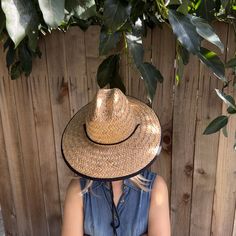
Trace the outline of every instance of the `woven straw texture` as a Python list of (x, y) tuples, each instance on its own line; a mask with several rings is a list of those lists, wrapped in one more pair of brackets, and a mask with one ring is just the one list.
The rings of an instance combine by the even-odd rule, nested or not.
[[(135, 98), (129, 96), (125, 96), (120, 90), (116, 89), (100, 89), (94, 99), (89, 103), (80, 109), (71, 119), (68, 123), (62, 135), (62, 150), (65, 160), (76, 173), (81, 174), (92, 179), (112, 179), (125, 177), (138, 172), (149, 164), (156, 156), (160, 147), (161, 137), (161, 127), (158, 117), (152, 109), (144, 103)], [(84, 129), (84, 124), (86, 124), (87, 135)]]

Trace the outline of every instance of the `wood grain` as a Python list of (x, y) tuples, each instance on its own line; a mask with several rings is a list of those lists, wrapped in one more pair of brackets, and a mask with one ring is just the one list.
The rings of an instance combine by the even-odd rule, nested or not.
[(182, 236), (189, 236), (190, 218), (191, 212), (192, 182), (194, 155), (195, 133), (197, 106), (198, 75), (199, 62), (196, 57), (190, 54), (190, 61), (188, 65), (185, 69), (183, 77), (178, 85), (175, 86), (174, 95), (173, 121), (172, 140), (172, 164), (171, 207), (171, 218), (173, 235)]
[[(28, 207), (28, 196), (26, 184), (26, 178), (24, 169), (23, 156), (21, 148), (21, 142), (19, 132), (19, 124), (17, 114), (16, 105), (13, 87), (14, 83), (8, 76), (5, 66), (5, 55), (1, 54), (0, 66), (1, 70), (0, 91), (0, 103), (2, 135), (1, 146), (2, 151), (0, 156), (1, 166), (4, 170), (1, 174), (1, 205), (6, 234), (11, 235), (29, 236), (32, 235), (32, 227), (30, 214), (30, 210)], [(4, 180), (5, 176), (7, 180)]]
[(47, 64), (47, 72), (49, 80), (49, 86), (50, 100), (52, 112), (54, 137), (54, 146), (56, 153), (57, 173), (54, 174), (58, 176), (59, 191), (60, 195), (60, 205), (62, 214), (63, 214), (64, 200), (67, 187), (73, 174), (70, 169), (66, 166), (62, 156), (61, 149), (61, 137), (65, 127), (69, 120), (71, 116), (69, 96), (68, 82), (68, 78), (66, 66), (66, 60), (64, 38), (64, 34), (61, 32), (55, 31), (50, 35), (46, 36), (45, 41), (45, 52)]
[[(217, 156), (219, 141), (219, 132), (212, 135), (203, 135), (204, 130), (211, 121), (221, 113), (221, 108), (222, 104), (217, 95), (214, 89), (222, 86), (222, 82), (214, 76), (212, 72), (202, 63), (200, 63), (199, 74), (199, 85), (197, 111), (196, 126), (195, 146), (194, 165), (192, 197), (191, 216), (190, 235), (210, 235), (211, 231), (212, 209), (212, 205), (214, 192), (216, 173)], [(217, 33), (220, 37), (223, 43), (227, 45), (227, 27), (223, 24), (217, 24), (216, 27), (218, 31)], [(217, 52), (220, 56), (222, 61), (224, 61), (224, 55), (219, 52), (214, 45), (204, 41), (202, 46)]]
[[(158, 116), (159, 117), (162, 129), (162, 150), (160, 154), (157, 159), (152, 166), (152, 170), (162, 176), (165, 180), (167, 184), (169, 192), (169, 198), (171, 201), (171, 181), (172, 143), (173, 103), (173, 95), (174, 77), (175, 69), (173, 65), (175, 58), (175, 39), (170, 29), (166, 27), (161, 28), (155, 27), (152, 32), (152, 63), (159, 69), (162, 74), (164, 78), (163, 83), (158, 83), (157, 88), (152, 107)], [(168, 48), (167, 53), (166, 52), (167, 47)]]
[[(23, 75), (20, 79), (14, 81), (9, 78), (5, 63), (5, 53), (0, 53), (0, 174), (0, 198), (6, 235), (23, 236), (39, 236), (60, 235), (65, 195), (69, 182), (75, 175), (64, 162), (61, 151), (61, 135), (70, 118), (83, 106), (93, 99), (99, 87), (96, 80), (97, 68), (105, 57), (100, 57), (98, 49), (100, 28), (92, 25), (85, 33), (77, 27), (72, 27), (66, 33), (55, 31), (40, 40), (40, 48), (43, 56), (34, 60), (32, 74), (28, 79)], [(235, 140), (236, 121), (234, 116), (230, 117), (228, 128), (229, 137), (225, 138), (221, 132), (210, 135), (202, 135), (203, 130), (214, 117), (225, 113), (227, 107), (223, 104), (216, 94), (214, 88), (221, 88), (222, 84), (205, 65), (201, 64), (196, 56), (191, 55), (189, 64), (184, 68), (184, 75), (179, 85), (175, 85), (176, 64), (175, 66), (176, 42), (172, 30), (164, 24), (162, 29), (158, 27), (148, 31), (147, 37), (144, 41), (145, 55), (145, 60), (154, 64), (164, 76), (163, 84), (158, 84), (152, 107), (160, 119), (162, 127), (162, 152), (150, 168), (166, 180), (169, 192), (172, 235), (177, 236), (236, 236), (236, 190), (235, 179), (236, 167), (234, 146)], [(129, 59), (126, 54), (122, 54), (120, 72), (127, 89), (127, 93), (147, 103), (145, 85), (136, 69), (132, 68)], [(227, 48), (225, 54), (221, 54), (215, 46), (204, 41), (202, 45), (217, 52), (221, 59), (226, 61), (233, 57), (236, 49), (233, 29), (221, 22), (213, 26)], [(236, 99), (235, 90), (231, 85), (226, 92), (232, 95)], [(231, 69), (226, 71), (228, 79), (234, 79)]]
[[(216, 174), (216, 182), (215, 187), (213, 209), (212, 228), (211, 230), (213, 235), (218, 236), (224, 235), (229, 236), (233, 235), (233, 231), (235, 215), (236, 195), (236, 186), (235, 182), (236, 172), (236, 166), (234, 145), (236, 142), (235, 136), (236, 124), (235, 116), (231, 116), (229, 120), (227, 127), (228, 133), (228, 138), (225, 138), (222, 132), (220, 132), (220, 135), (218, 153), (217, 167)], [(234, 31), (232, 27), (229, 27), (228, 40), (227, 56), (226, 59), (227, 61), (234, 56), (234, 53), (236, 49), (236, 46), (234, 38)], [(231, 85), (224, 91), (229, 94), (236, 99), (236, 93), (231, 81)], [(232, 80), (235, 77), (232, 74), (231, 70), (227, 70), (227, 76), (228, 80)], [(223, 102), (222, 110), (222, 114), (226, 114), (227, 106)]]
[(40, 59), (35, 60), (35, 67), (34, 65), (33, 75), (37, 75), (39, 76), (30, 77), (29, 79), (32, 96), (36, 135), (39, 152), (39, 158), (41, 173), (42, 185), (42, 189), (44, 197), (44, 202), (47, 221), (48, 225), (48, 229), (49, 235), (60, 235), (60, 227), (57, 226), (61, 224), (61, 219), (60, 196), (58, 190), (59, 187), (57, 175), (57, 166), (55, 149), (54, 144), (54, 139), (53, 122), (51, 105), (50, 101), (49, 84), (48, 78), (45, 74), (45, 71), (47, 71), (47, 67), (45, 57), (45, 45), (44, 40), (40, 40), (40, 46), (42, 53), (42, 60)]

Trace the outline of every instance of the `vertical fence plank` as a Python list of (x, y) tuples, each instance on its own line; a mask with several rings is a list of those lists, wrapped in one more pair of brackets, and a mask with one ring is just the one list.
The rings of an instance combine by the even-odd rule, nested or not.
[(194, 154), (195, 132), (196, 119), (197, 101), (198, 79), (198, 68), (199, 62), (197, 58), (190, 54), (190, 60), (188, 66), (185, 67), (184, 75), (178, 86), (175, 86), (174, 108), (173, 115), (173, 131), (172, 168), (172, 176), (171, 199), (171, 219), (173, 235), (180, 236), (189, 236), (190, 218), (191, 199), (192, 183), (193, 158)]
[(66, 125), (71, 117), (70, 110), (70, 106), (68, 90), (68, 80), (66, 68), (65, 48), (64, 41), (64, 35), (62, 32), (55, 31), (54, 30), (52, 34), (45, 37), (46, 47), (47, 70), (49, 83), (49, 89), (51, 106), (53, 117), (53, 125), (55, 145), (56, 154), (57, 162), (57, 171), (59, 186), (61, 209), (63, 215), (64, 201), (67, 187), (70, 181), (72, 174), (70, 169), (66, 165), (63, 159), (61, 151), (61, 137)]
[(10, 169), (8, 161), (8, 155), (9, 153), (7, 144), (7, 140), (5, 140), (3, 126), (5, 126), (5, 122), (2, 118), (3, 106), (7, 106), (6, 102), (8, 98), (3, 98), (3, 96), (7, 94), (3, 91), (5, 87), (3, 82), (4, 78), (8, 79), (8, 73), (6, 65), (6, 55), (3, 51), (3, 46), (4, 45), (0, 44), (0, 49), (2, 53), (0, 55), (0, 78), (2, 82), (0, 85), (0, 128), (0, 171), (1, 175), (0, 182), (0, 199), (2, 216), (6, 235), (17, 235), (17, 231), (18, 229), (17, 224), (15, 204), (13, 196), (13, 192), (12, 187), (15, 185), (11, 185), (11, 176)]
[(42, 173), (41, 177), (43, 192), (44, 201), (46, 214), (48, 227), (48, 231), (50, 236), (55, 236), (60, 235), (60, 231), (61, 219), (60, 196), (59, 197), (58, 187), (57, 168), (54, 137), (53, 128), (52, 113), (50, 99), (49, 88), (46, 63), (45, 56), (45, 44), (44, 40), (40, 40), (40, 44), (39, 44), (42, 54), (41, 59), (37, 58), (34, 62), (34, 67), (32, 73), (35, 76), (29, 78), (30, 86), (32, 93), (32, 97), (36, 130), (36, 134), (39, 151), (40, 167)]
[(31, 92), (30, 89), (29, 78), (22, 77), (14, 81), (14, 90), (16, 101), (17, 115), (19, 123), (19, 133), (21, 142), (21, 146), (23, 157), (25, 180), (27, 186), (27, 190), (28, 198), (27, 206), (30, 210), (31, 216), (31, 220), (33, 235), (48, 235), (47, 225), (43, 194), (42, 189), (41, 174), (40, 167), (38, 145), (36, 135)]
[(88, 101), (91, 101), (95, 95), (99, 87), (96, 80), (97, 70), (99, 65), (102, 61), (104, 59), (103, 57), (99, 57), (99, 39), (100, 27), (98, 26), (93, 26), (88, 29), (85, 33), (85, 39), (86, 57), (87, 77), (87, 89), (88, 89), (87, 93), (88, 97)]
[[(19, 131), (15, 101), (13, 89), (13, 85), (14, 81), (11, 80), (7, 77), (2, 77), (0, 83), (0, 97), (0, 102), (1, 112), (3, 127), (3, 133), (6, 147), (8, 147), (6, 151), (10, 176), (9, 180), (11, 185), (12, 191), (12, 197), (13, 201), (8, 217), (11, 218), (16, 218), (17, 226), (17, 234), (21, 236), (28, 236), (32, 235), (32, 228), (30, 214), (28, 206), (28, 197), (26, 189), (26, 180), (23, 163), (23, 157), (21, 149), (21, 145), (19, 135)], [(14, 229), (8, 229), (7, 233), (12, 233), (14, 236)], [(2, 206), (3, 209), (6, 206)]]
[(234, 224), (232, 236), (236, 236), (236, 202), (235, 205), (235, 209), (234, 213), (235, 211), (234, 216)]
[(3, 125), (1, 116), (1, 112), (0, 115), (0, 154), (1, 152), (0, 159), (0, 171), (1, 175), (0, 182), (0, 194), (1, 212), (3, 220), (5, 232), (6, 232), (6, 235), (11, 235), (16, 236), (17, 234), (17, 222), (15, 208), (15, 204), (13, 199), (13, 195), (11, 182), (11, 178), (9, 170), (7, 155), (7, 147), (5, 143), (3, 132)]
[(119, 72), (124, 85), (125, 85), (126, 91), (126, 95), (128, 95), (128, 89), (127, 82), (129, 77), (128, 64), (128, 58), (127, 54), (123, 51), (121, 55), (120, 64)]
[[(69, 32), (65, 36), (65, 45), (66, 51), (65, 49), (66, 62), (67, 60), (66, 66), (68, 78), (68, 85), (70, 101), (70, 105), (71, 117), (83, 106), (88, 103), (88, 89), (87, 66), (86, 56), (85, 37), (85, 33), (78, 27), (69, 28)], [(77, 176), (76, 174), (71, 171), (71, 178), (73, 175)]]
[(87, 92), (88, 92), (87, 81), (86, 54), (85, 41), (85, 33), (78, 27), (72, 27), (65, 35), (65, 40), (67, 68), (67, 72), (69, 80), (69, 92), (70, 98), (71, 116), (75, 113), (83, 106), (88, 103), (88, 99)]
[[(213, 220), (212, 225), (212, 234), (218, 236), (224, 235), (229, 236), (233, 235), (233, 229), (235, 213), (235, 191), (236, 193), (235, 180), (236, 167), (235, 156), (235, 152), (233, 146), (235, 142), (235, 136), (236, 124), (235, 117), (231, 117), (229, 120), (227, 127), (228, 127), (228, 138), (225, 138), (221, 131), (220, 137), (217, 167), (217, 171), (216, 186), (214, 198)], [(236, 99), (236, 94), (232, 89), (229, 94)], [(225, 111), (227, 107), (224, 104), (223, 109), (223, 114), (227, 113)]]
[[(199, 87), (198, 98), (197, 113), (195, 146), (194, 167), (192, 198), (191, 217), (190, 234), (191, 236), (196, 235), (206, 236), (210, 235), (211, 226), (212, 208), (216, 174), (217, 155), (219, 142), (219, 133), (208, 135), (203, 135), (204, 130), (210, 122), (212, 120), (216, 117), (221, 114), (221, 103), (214, 89), (222, 86), (222, 82), (202, 63), (200, 64), (199, 81)], [(217, 33), (220, 37), (223, 43), (226, 44), (227, 40), (227, 28), (225, 24), (218, 24), (214, 26), (218, 31)], [(224, 57), (217, 48), (213, 45), (204, 41), (202, 46), (211, 50), (216, 51), (224, 62)]]
[(160, 28), (155, 26), (152, 33), (152, 61), (155, 66), (159, 69), (162, 74), (164, 78), (163, 83), (158, 83), (156, 93), (154, 98), (153, 107), (154, 111), (157, 113), (161, 123), (162, 131), (162, 150), (160, 155), (157, 159), (152, 166), (152, 169), (162, 176), (166, 181), (168, 187), (169, 193), (169, 203), (171, 200), (171, 166), (172, 144), (172, 133), (173, 99), (173, 87), (175, 79), (174, 77), (175, 67), (174, 69), (175, 51), (175, 39), (171, 30), (167, 27)]
[[(229, 236), (233, 235), (233, 227), (235, 214), (236, 190), (235, 178), (236, 176), (236, 170), (235, 151), (233, 147), (236, 141), (235, 136), (236, 124), (236, 120), (234, 116), (232, 118), (231, 116), (227, 125), (228, 134), (228, 138), (225, 138), (222, 132), (220, 132), (219, 149), (218, 153), (217, 170), (215, 191), (214, 198), (213, 214), (212, 225), (212, 234), (215, 236)], [(236, 49), (235, 40), (234, 29), (230, 25), (228, 37), (227, 56), (227, 60), (233, 57)], [(231, 82), (229, 87), (224, 91), (232, 96), (236, 99), (236, 93), (233, 87)], [(231, 71), (227, 70), (227, 79), (233, 81), (234, 75), (231, 75)], [(226, 114), (227, 105), (223, 104), (222, 111), (223, 114)]]

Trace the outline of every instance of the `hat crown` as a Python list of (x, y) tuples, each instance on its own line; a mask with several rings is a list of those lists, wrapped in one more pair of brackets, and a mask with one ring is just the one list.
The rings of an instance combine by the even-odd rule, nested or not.
[(127, 138), (133, 131), (137, 123), (130, 104), (127, 98), (120, 89), (116, 88), (110, 89), (99, 89), (91, 103), (91, 107), (86, 118), (86, 130), (88, 135), (90, 139), (96, 142), (104, 144), (109, 144), (119, 142)]

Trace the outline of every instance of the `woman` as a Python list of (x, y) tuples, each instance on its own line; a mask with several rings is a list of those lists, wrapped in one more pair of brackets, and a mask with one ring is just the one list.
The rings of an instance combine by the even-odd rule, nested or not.
[(113, 235), (132, 236), (146, 235), (151, 236), (170, 236), (170, 227), (168, 193), (167, 187), (163, 178), (147, 169), (161, 151), (161, 126), (158, 118), (151, 108), (137, 99), (124, 95), (118, 88), (113, 89), (100, 89), (93, 100), (77, 112), (68, 123), (62, 135), (62, 151), (64, 159), (69, 168), (82, 177), (71, 181), (68, 187), (65, 200), (62, 230), (62, 236), (81, 236), (85, 235), (98, 236), (109, 236)]

